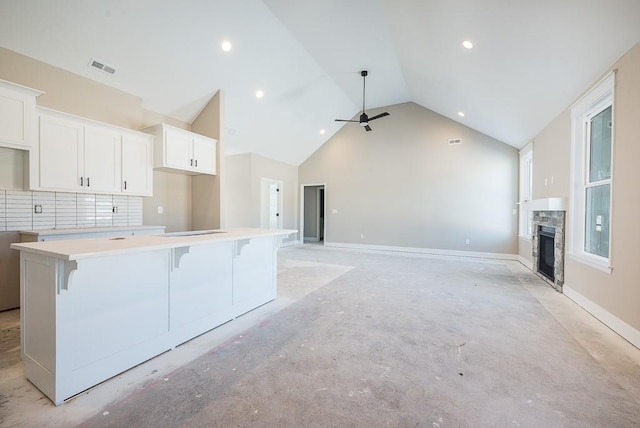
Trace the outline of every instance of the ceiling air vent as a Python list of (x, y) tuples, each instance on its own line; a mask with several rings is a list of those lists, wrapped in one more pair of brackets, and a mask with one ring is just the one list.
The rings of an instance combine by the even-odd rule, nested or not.
[(112, 75), (115, 74), (116, 70), (115, 68), (104, 64), (102, 61), (91, 58), (89, 65), (90, 67), (95, 68), (104, 72)]
[(461, 138), (452, 138), (454, 139), (449, 139), (448, 142), (449, 145), (457, 145), (461, 144), (462, 141)]

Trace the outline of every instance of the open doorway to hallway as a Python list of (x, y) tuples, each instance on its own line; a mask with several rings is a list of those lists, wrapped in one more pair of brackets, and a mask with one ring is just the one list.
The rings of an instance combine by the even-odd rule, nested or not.
[(324, 245), (325, 235), (325, 184), (317, 184), (313, 185), (301, 185), (301, 229), (303, 237), (303, 243)]

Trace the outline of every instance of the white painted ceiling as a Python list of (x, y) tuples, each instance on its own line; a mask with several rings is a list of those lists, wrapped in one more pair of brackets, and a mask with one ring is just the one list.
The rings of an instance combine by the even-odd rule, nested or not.
[[(624, 53), (640, 40), (640, 0), (275, 0), (1, 0), (0, 5), (0, 46), (139, 96), (146, 108), (190, 123), (218, 89), (226, 92), (227, 153), (253, 152), (298, 166), (342, 126), (358, 126), (333, 122), (334, 118), (350, 118), (360, 113), (362, 83), (359, 71), (367, 68), (367, 109), (411, 101), (518, 148), (524, 145)], [(86, 66), (93, 56), (118, 69), (113, 77)], [(219, 45), (226, 38), (234, 45), (229, 53), (222, 52)], [(461, 47), (462, 40), (470, 40), (476, 45), (471, 51)], [(265, 91), (262, 100), (254, 96), (258, 89)]]

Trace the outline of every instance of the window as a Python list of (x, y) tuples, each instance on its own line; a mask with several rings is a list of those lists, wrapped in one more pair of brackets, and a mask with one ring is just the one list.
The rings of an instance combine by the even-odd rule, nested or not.
[(519, 184), (519, 236), (525, 238), (531, 239), (532, 235), (532, 222), (533, 212), (526, 208), (525, 202), (532, 200), (533, 191), (533, 143), (530, 143), (520, 151)]
[(572, 236), (570, 243), (569, 256), (606, 272), (610, 272), (611, 210), (613, 132), (614, 114), (613, 107), (615, 76), (613, 71), (575, 104), (572, 109), (572, 188), (570, 225)]

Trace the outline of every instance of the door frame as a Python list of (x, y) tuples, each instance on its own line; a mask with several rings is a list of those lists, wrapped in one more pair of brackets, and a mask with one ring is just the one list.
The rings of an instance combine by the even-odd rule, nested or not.
[(324, 187), (324, 210), (323, 215), (324, 221), (322, 233), (323, 238), (322, 245), (325, 245), (326, 240), (327, 218), (326, 214), (327, 208), (327, 187), (326, 183), (318, 183), (314, 184), (300, 184), (300, 208), (299, 235), (301, 244), (304, 244), (304, 215), (305, 211), (304, 206), (304, 191), (306, 187)]

